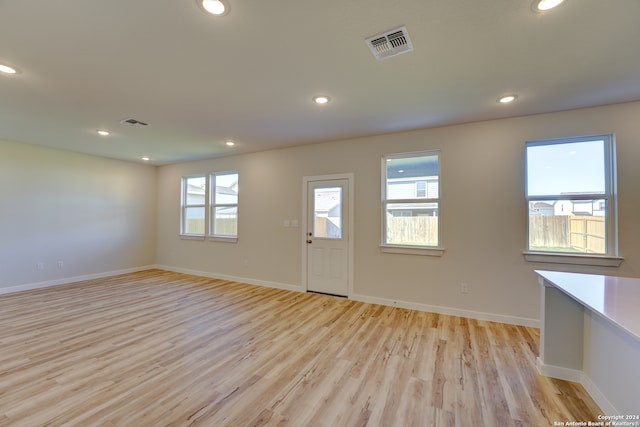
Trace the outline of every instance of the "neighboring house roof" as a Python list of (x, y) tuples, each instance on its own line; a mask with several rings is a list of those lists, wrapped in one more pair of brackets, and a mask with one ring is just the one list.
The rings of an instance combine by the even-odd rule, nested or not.
[[(216, 186), (216, 194), (236, 195), (238, 194), (236, 188), (238, 187), (234, 185), (232, 188), (224, 186)], [(187, 188), (187, 193), (194, 195), (205, 195), (205, 188), (200, 186), (196, 186), (189, 184)]]
[(205, 194), (205, 190), (204, 186), (197, 186), (190, 184), (188, 184), (187, 187), (187, 192), (190, 194), (200, 195), (204, 195)]

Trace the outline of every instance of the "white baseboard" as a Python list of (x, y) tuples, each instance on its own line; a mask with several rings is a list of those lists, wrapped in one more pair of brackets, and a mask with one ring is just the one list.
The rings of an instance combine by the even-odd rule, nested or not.
[[(4, 294), (35, 289), (87, 280), (107, 277), (146, 270), (156, 268), (169, 271), (238, 282), (279, 289), (301, 292), (306, 291), (298, 285), (227, 275), (163, 265), (149, 265), (134, 268), (73, 277), (4, 288), (0, 288), (0, 294)], [(431, 305), (373, 297), (354, 293), (350, 298), (357, 301), (389, 306), (470, 318), (489, 321), (533, 327), (539, 327), (539, 320), (534, 319), (503, 315)]]
[(357, 294), (352, 294), (350, 298), (358, 301), (372, 303), (381, 305), (397, 307), (440, 314), (456, 316), (488, 321), (540, 328), (540, 323), (538, 319), (526, 318), (514, 316), (510, 316), (476, 311), (459, 309), (448, 307), (394, 300)]
[(296, 285), (255, 279), (207, 272), (162, 265), (156, 265), (155, 268), (161, 269), (169, 271), (199, 276), (213, 278), (238, 282), (253, 285), (263, 286), (273, 288), (293, 291), (302, 292), (303, 290), (300, 286)]
[(59, 285), (67, 284), (82, 281), (108, 277), (124, 274), (131, 273), (157, 268), (155, 265), (149, 265), (147, 266), (143, 266), (126, 269), (112, 271), (86, 275), (69, 277), (53, 280), (33, 283), (10, 287), (0, 287), (0, 295), (29, 290), (44, 288)]
[(572, 369), (550, 365), (545, 364), (539, 357), (536, 360), (536, 367), (539, 373), (544, 376), (559, 379), (573, 382), (582, 383), (583, 376), (583, 372), (579, 370)]
[(621, 411), (617, 410), (596, 385), (583, 371), (544, 364), (538, 356), (536, 363), (536, 367), (541, 375), (553, 378), (580, 383), (585, 389), (602, 411), (604, 415), (618, 415), (622, 413)]
[[(476, 311), (455, 309), (454, 308), (422, 304), (381, 298), (357, 294), (352, 294), (348, 298), (358, 301), (376, 304), (410, 309), (441, 314), (451, 315), (489, 321), (533, 327), (538, 328), (540, 324), (539, 320), (534, 319), (480, 312)], [(301, 286), (277, 282), (266, 281), (249, 278), (219, 274), (164, 265), (155, 265), (156, 268), (182, 273), (206, 277), (215, 278), (280, 289), (301, 292), (306, 292)]]
[(603, 412), (604, 415), (619, 415), (624, 412), (617, 410), (614, 406), (599, 389), (588, 376), (583, 373), (581, 383), (584, 387), (588, 393), (593, 399)]

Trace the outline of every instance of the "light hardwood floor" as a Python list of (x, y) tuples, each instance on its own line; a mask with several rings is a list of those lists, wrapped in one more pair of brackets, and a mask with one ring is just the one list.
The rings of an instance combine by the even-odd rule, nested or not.
[(535, 367), (539, 338), (537, 329), (362, 303), (328, 296), (285, 291), (156, 270), (0, 296), (0, 426), (42, 426), (302, 426), (552, 426), (555, 421), (596, 421), (599, 409), (579, 385), (538, 376)]

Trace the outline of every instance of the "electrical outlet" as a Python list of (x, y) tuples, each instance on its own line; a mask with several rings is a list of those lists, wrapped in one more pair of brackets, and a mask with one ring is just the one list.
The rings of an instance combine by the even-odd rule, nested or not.
[(57, 266), (60, 270), (61, 269), (64, 267), (64, 262), (60, 260), (60, 261), (57, 262)]
[(40, 262), (36, 263), (36, 269), (40, 271), (44, 270), (45, 266), (44, 263)]
[(463, 294), (468, 294), (469, 292), (469, 287), (467, 283), (461, 283), (460, 286), (460, 292)]

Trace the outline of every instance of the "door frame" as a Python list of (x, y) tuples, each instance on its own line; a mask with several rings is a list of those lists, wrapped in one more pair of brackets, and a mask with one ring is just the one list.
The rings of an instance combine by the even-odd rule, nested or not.
[(301, 230), (302, 276), (302, 290), (308, 292), (308, 254), (309, 246), (306, 242), (309, 228), (308, 219), (309, 214), (308, 209), (308, 183), (318, 181), (343, 180), (347, 180), (348, 190), (348, 199), (347, 208), (349, 213), (348, 218), (347, 252), (348, 272), (347, 278), (348, 282), (348, 293), (347, 298), (351, 298), (353, 294), (354, 272), (353, 264), (354, 254), (355, 219), (354, 210), (354, 173), (346, 173), (342, 174), (338, 174), (311, 176), (303, 176), (302, 191), (302, 201), (303, 209)]

